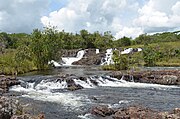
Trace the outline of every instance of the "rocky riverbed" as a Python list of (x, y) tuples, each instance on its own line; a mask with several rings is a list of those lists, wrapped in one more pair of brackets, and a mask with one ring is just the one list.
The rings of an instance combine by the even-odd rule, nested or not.
[(97, 115), (97, 116), (102, 118), (103, 117), (106, 119), (180, 119), (180, 108), (175, 108), (174, 110), (167, 112), (160, 112), (147, 108), (139, 106), (130, 106), (125, 108), (115, 109), (111, 108), (106, 105), (100, 105), (102, 106), (97, 106), (92, 108), (91, 110), (91, 114), (96, 115)]
[(8, 91), (10, 89), (8, 88), (14, 85), (19, 85), (20, 83), (20, 81), (19, 81), (14, 77), (2, 75), (0, 75), (0, 93), (3, 93)]
[(39, 114), (38, 116), (32, 116), (26, 113), (23, 107), (16, 98), (17, 97), (10, 96), (6, 97), (8, 96), (0, 96), (0, 119), (43, 119), (45, 118), (43, 114)]
[[(94, 68), (92, 73), (89, 67), (86, 73), (81, 67), (80, 69), (74, 68), (74, 70), (70, 69), (70, 72), (67, 72), (67, 67), (64, 73), (49, 75), (37, 75), (21, 77), (14, 78), (6, 76), (1, 76), (1, 83), (5, 88), (8, 92), (9, 87), (13, 86), (10, 91), (20, 92), (17, 94), (22, 96), (21, 101), (26, 102), (26, 100), (31, 100), (26, 103), (31, 103), (34, 105), (33, 108), (39, 108), (36, 114), (40, 113), (42, 109), (48, 119), (59, 119), (59, 117), (66, 118), (71, 118), (73, 117), (78, 119), (76, 115), (80, 115), (83, 113), (91, 113), (92, 115), (96, 115), (94, 119), (133, 119), (131, 118), (138, 119), (149, 119), (153, 118), (158, 119), (180, 119), (179, 110), (179, 89), (180, 71), (178, 70), (149, 71), (131, 72), (110, 72), (98, 73)], [(1, 96), (1, 103), (0, 107), (5, 107), (10, 111), (4, 111), (5, 108), (0, 108), (2, 109), (1, 113), (4, 117), (1, 119), (6, 119), (5, 116), (9, 115), (7, 119), (30, 119), (33, 117), (23, 112), (23, 108), (16, 99), (16, 97), (9, 96), (7, 97)], [(41, 115), (35, 118), (45, 118)], [(82, 72), (78, 74), (72, 72)], [(161, 85), (154, 85), (154, 83), (159, 84)], [(124, 106), (121, 104), (125, 104), (129, 104)], [(50, 108), (47, 109), (47, 104)], [(138, 104), (135, 106), (131, 105)], [(17, 101), (19, 103), (14, 103)], [(52, 104), (55, 106), (50, 106)], [(68, 113), (72, 113), (68, 115)]]
[(138, 71), (126, 73), (123, 73), (119, 71), (115, 72), (112, 72), (111, 77), (114, 77), (120, 79), (123, 77), (123, 79), (127, 81), (131, 81), (143, 83), (161, 84), (164, 85), (180, 85), (180, 70), (162, 70), (160, 71)]

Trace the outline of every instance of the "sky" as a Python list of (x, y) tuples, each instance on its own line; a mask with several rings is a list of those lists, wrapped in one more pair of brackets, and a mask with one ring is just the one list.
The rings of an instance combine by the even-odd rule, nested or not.
[(17, 33), (30, 33), (36, 28), (42, 29), (43, 27), (50, 26), (56, 26), (58, 30), (62, 31), (63, 30), (67, 32), (79, 33), (80, 30), (85, 29), (91, 32), (100, 31), (98, 32), (102, 33), (106, 31), (110, 31), (117, 39), (125, 36), (134, 38), (144, 33), (148, 33), (148, 34), (160, 32), (180, 30), (180, 0), (0, 0), (0, 32)]

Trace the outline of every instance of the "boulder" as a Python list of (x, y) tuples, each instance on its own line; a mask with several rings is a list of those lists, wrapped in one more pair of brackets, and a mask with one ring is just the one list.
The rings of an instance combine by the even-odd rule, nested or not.
[(1, 93), (6, 92), (10, 89), (8, 88), (15, 85), (19, 85), (20, 84), (20, 80), (19, 82), (15, 77), (12, 77), (8, 76), (2, 75), (0, 77), (0, 91)]
[(122, 109), (119, 109), (113, 116), (114, 119), (156, 119), (158, 117), (158, 113), (147, 108), (140, 107), (134, 106), (126, 108)]
[(109, 108), (107, 107), (109, 106), (104, 105), (100, 105), (102, 106), (93, 107), (91, 111), (91, 114), (98, 115), (104, 117), (109, 116), (115, 113), (113, 109)]

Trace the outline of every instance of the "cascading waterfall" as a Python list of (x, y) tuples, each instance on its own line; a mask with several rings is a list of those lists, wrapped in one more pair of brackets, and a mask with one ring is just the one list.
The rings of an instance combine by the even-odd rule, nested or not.
[(107, 48), (106, 52), (105, 56), (106, 54), (105, 58), (103, 58), (101, 62), (102, 62), (101, 65), (107, 65), (114, 64), (114, 62), (112, 58), (113, 54), (113, 49), (108, 49)]
[(61, 65), (72, 65), (73, 62), (78, 61), (83, 58), (85, 51), (84, 50), (80, 50), (80, 52), (79, 50), (76, 57), (62, 57), (63, 64)]

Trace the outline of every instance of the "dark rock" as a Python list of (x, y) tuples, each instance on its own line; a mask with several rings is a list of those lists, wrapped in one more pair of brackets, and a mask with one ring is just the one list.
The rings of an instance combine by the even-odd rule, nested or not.
[(0, 97), (0, 119), (10, 119), (12, 115), (16, 114), (19, 113), (17, 114), (22, 114), (22, 107), (19, 103), (18, 100), (13, 99), (9, 98), (2, 96), (4, 97)]
[(15, 85), (19, 85), (20, 84), (20, 80), (19, 82), (15, 77), (6, 76), (4, 75), (0, 75), (0, 90), (1, 88), (0, 92), (1, 91), (3, 92), (1, 93), (6, 92), (10, 89), (8, 88)]
[(120, 72), (113, 72), (111, 73), (111, 77), (114, 77), (120, 79), (123, 77), (123, 80), (130, 81), (132, 81), (132, 77), (134, 82), (147, 83), (152, 83), (166, 85), (180, 85), (180, 70), (165, 70), (161, 71), (141, 71), (137, 72), (125, 73), (124, 74)]
[(158, 113), (147, 108), (139, 107), (135, 106), (131, 106), (133, 107), (130, 107), (123, 109), (118, 110), (113, 116), (114, 119), (157, 119), (157, 117)]
[(109, 106), (101, 105), (103, 106), (99, 106), (92, 108), (91, 113), (91, 114), (98, 115), (104, 117), (109, 116), (113, 114), (114, 114), (114, 110), (110, 108), (107, 107)]
[(105, 52), (101, 52), (97, 54), (96, 53), (96, 49), (89, 49), (85, 50), (85, 52), (84, 57), (80, 60), (76, 62), (73, 62), (73, 65), (100, 65), (101, 63), (101, 61), (105, 54)]

